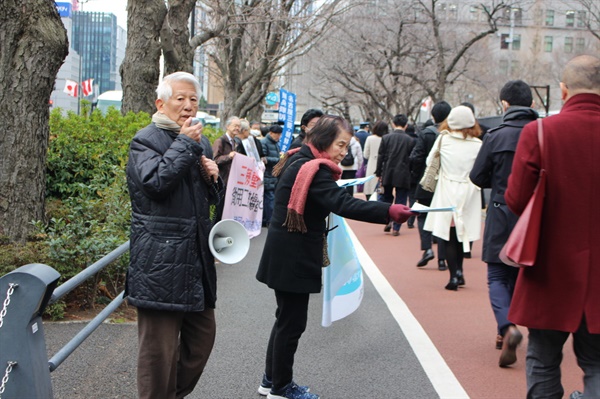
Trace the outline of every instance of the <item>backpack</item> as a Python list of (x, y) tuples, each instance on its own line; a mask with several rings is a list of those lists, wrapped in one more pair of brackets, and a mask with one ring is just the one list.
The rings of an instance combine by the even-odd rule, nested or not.
[(352, 166), (354, 163), (354, 157), (352, 153), (352, 149), (350, 147), (345, 157), (342, 159), (341, 164), (343, 166)]

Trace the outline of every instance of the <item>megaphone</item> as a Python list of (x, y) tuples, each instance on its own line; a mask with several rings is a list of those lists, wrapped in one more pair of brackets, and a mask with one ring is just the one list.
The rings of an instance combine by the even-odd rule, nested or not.
[(247, 254), (249, 249), (250, 241), (246, 230), (241, 223), (231, 219), (224, 219), (217, 223), (211, 230), (209, 236), (209, 248), (214, 257), (221, 262), (228, 264), (234, 264), (240, 262)]

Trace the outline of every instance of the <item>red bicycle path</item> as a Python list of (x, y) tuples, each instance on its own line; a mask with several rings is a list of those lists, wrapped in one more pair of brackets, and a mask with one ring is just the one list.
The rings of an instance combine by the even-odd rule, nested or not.
[[(519, 327), (525, 337), (517, 351), (517, 363), (507, 368), (499, 368), (498, 363), (500, 351), (495, 348), (496, 326), (488, 295), (486, 265), (481, 259), (481, 240), (474, 242), (471, 259), (465, 259), (463, 267), (466, 285), (457, 292), (445, 290), (444, 287), (449, 278), (449, 272), (437, 270), (437, 253), (435, 244), (436, 258), (425, 267), (417, 268), (416, 263), (422, 257), (418, 228), (409, 229), (403, 225), (398, 236), (383, 232), (383, 226), (379, 225), (347, 220), (350, 227), (375, 264), (416, 318), (462, 386), (471, 398), (526, 398), (525, 356), (527, 343), (527, 328)], [(565, 345), (562, 366), (562, 382), (565, 389), (565, 399), (575, 390), (583, 390), (582, 370), (577, 366), (570, 338)]]

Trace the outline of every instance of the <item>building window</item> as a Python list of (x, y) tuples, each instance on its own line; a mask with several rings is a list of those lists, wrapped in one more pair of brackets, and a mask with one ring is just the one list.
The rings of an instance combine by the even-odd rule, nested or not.
[(510, 35), (508, 34), (501, 34), (501, 43), (500, 48), (503, 49), (508, 49), (509, 47), (509, 39)]
[(546, 14), (545, 23), (546, 26), (554, 26), (554, 10), (546, 10)]
[(513, 35), (512, 46), (512, 50), (518, 51), (521, 47), (521, 35), (519, 34), (515, 34)]
[(519, 61), (515, 60), (512, 60), (510, 66), (510, 72), (512, 76), (515, 76), (519, 74)]
[(499, 70), (501, 75), (507, 75), (508, 73), (508, 68), (509, 64), (507, 60), (499, 60)]
[(513, 17), (514, 19), (514, 23), (517, 25), (522, 25), (522, 21), (523, 13), (521, 8), (512, 8)]
[(572, 53), (573, 51), (573, 37), (565, 37), (564, 50), (565, 53)]
[(575, 23), (575, 11), (574, 11), (571, 10), (566, 12), (566, 27), (574, 27)]
[(544, 39), (544, 51), (547, 52), (552, 52), (553, 41), (553, 37), (551, 36), (545, 36)]
[(469, 9), (469, 19), (472, 21), (477, 21), (478, 17), (479, 11), (478, 7), (476, 6), (471, 5)]
[(577, 14), (577, 26), (580, 27), (586, 27), (587, 22), (586, 15), (586, 11), (578, 11)]
[(447, 18), (446, 17), (447, 5), (444, 3), (440, 3), (442, 4), (439, 4), (438, 18), (439, 20), (443, 20)]
[(583, 53), (585, 49), (585, 39), (583, 38), (577, 38), (576, 43), (576, 47), (575, 49), (577, 53)]
[(448, 7), (449, 15), (449, 19), (452, 20), (457, 20), (457, 8), (459, 7), (455, 4), (450, 4)]

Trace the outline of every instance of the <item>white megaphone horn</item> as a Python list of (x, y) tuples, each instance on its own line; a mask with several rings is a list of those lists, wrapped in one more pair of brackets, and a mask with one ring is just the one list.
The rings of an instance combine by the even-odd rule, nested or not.
[(209, 236), (209, 245), (211, 252), (215, 258), (224, 263), (229, 264), (234, 264), (240, 262), (248, 253), (250, 242), (247, 232), (243, 225), (236, 221), (231, 219), (224, 219), (217, 223), (211, 230)]

